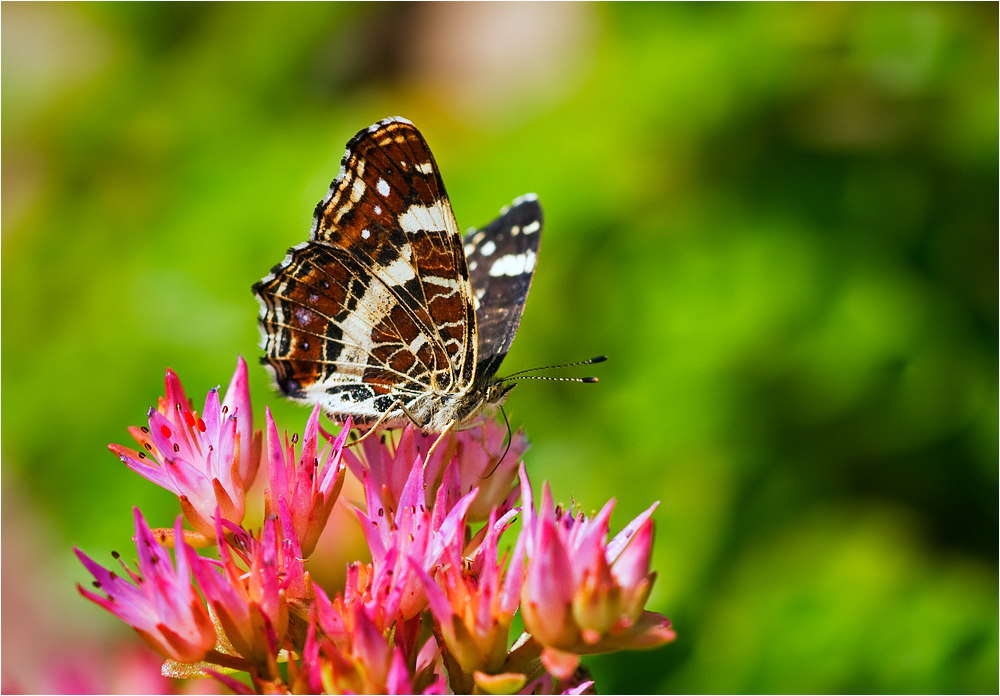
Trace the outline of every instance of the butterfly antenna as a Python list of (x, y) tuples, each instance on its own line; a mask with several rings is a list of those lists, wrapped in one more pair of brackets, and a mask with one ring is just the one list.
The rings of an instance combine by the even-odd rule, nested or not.
[(508, 418), (501, 404), (500, 411), (503, 416), (507, 430), (507, 445), (503, 454), (491, 471), (484, 477), (480, 477), (484, 480), (490, 478), (505, 458), (510, 450), (512, 439), (512, 434)]
[(528, 375), (529, 376), (520, 376), (512, 378), (505, 378), (504, 382), (508, 380), (514, 381), (523, 380), (565, 381), (584, 383), (595, 383), (599, 381), (597, 377), (593, 376), (581, 377), (568, 377), (564, 378), (558, 377), (552, 377)]
[[(555, 369), (559, 368), (602, 363), (607, 360), (607, 356), (597, 356), (587, 360), (557, 365), (531, 368), (513, 373), (504, 378), (504, 382), (519, 375), (542, 370)], [(596, 378), (584, 378), (584, 381), (590, 381), (597, 382)], [(578, 379), (574, 379), (570, 381), (581, 381)]]

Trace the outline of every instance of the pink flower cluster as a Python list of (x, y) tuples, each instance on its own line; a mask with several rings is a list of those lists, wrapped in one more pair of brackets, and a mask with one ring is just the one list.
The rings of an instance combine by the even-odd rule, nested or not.
[[(142, 449), (110, 446), (128, 467), (177, 495), (190, 530), (184, 530), (179, 516), (172, 530), (150, 529), (138, 508), (134, 512), (137, 571), (122, 563), (122, 575), (105, 569), (77, 549), (99, 592), (79, 591), (133, 627), (145, 642), (165, 658), (164, 675), (212, 676), (236, 692), (381, 693), (583, 693), (593, 685), (579, 665), (579, 655), (658, 646), (675, 638), (668, 619), (644, 608), (656, 575), (649, 570), (655, 504), (608, 541), (612, 500), (593, 518), (554, 506), (547, 483), (537, 510), (522, 457), (528, 443), (518, 430), (504, 457), (506, 430), (492, 420), (468, 431), (446, 434), (430, 457), (424, 456), (438, 436), (414, 430), (368, 438), (353, 450), (348, 443), (349, 420), (334, 438), (320, 429), (318, 408), (312, 412), (301, 439), (280, 436), (268, 409), (265, 436), (254, 430), (245, 362), (241, 359), (223, 402), (210, 390), (201, 416), (192, 408), (175, 373), (167, 370), (165, 398), (149, 414), (149, 426), (130, 429)], [(307, 565), (335, 505), (348, 505), (361, 526), (372, 560), (349, 563), (345, 587), (327, 591), (312, 581)], [(247, 493), (262, 463), (266, 466), (265, 521), (255, 533), (243, 528)], [(363, 506), (339, 498), (348, 468), (364, 484)], [(501, 554), (501, 539), (520, 515), (523, 523), (512, 548)], [(520, 608), (525, 632), (512, 642), (511, 627)], [(194, 549), (215, 546), (218, 554), (202, 555)]]

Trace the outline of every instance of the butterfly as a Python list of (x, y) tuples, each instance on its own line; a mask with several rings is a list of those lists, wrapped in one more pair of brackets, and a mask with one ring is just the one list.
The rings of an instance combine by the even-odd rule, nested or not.
[(276, 386), (288, 399), (320, 405), (331, 418), (351, 417), (356, 425), (395, 427), (411, 422), (428, 433), (467, 428), (502, 404), (515, 383), (495, 377), (517, 331), (532, 280), (543, 222), (541, 208), (534, 193), (518, 197), (488, 225), (461, 235), (435, 161), (424, 138), (409, 120), (397, 117), (382, 120), (357, 133), (348, 143), (338, 176), (316, 208), (308, 241), (294, 247), (253, 289), (260, 304), (262, 363), (270, 371)]

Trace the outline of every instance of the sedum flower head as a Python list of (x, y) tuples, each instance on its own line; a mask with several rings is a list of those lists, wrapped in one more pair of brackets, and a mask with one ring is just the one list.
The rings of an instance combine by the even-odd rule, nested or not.
[(281, 531), (291, 527), (290, 515), (282, 503), (282, 516), (280, 521), (271, 515), (266, 519), (258, 539), (236, 525), (218, 518), (216, 532), (220, 558), (218, 562), (198, 556), (192, 548), (189, 552), (196, 577), (206, 600), (235, 652), (266, 673), (277, 675), (276, 657), (289, 629), (289, 607), (292, 602), (302, 603), (312, 594), (308, 576), (304, 570), (301, 553), (294, 535), (284, 536)]
[(300, 692), (340, 694), (367, 693), (402, 694), (445, 694), (445, 681), (437, 666), (437, 651), (432, 638), (428, 643), (432, 649), (422, 651), (413, 662), (413, 671), (401, 645), (391, 643), (364, 605), (331, 600), (317, 587), (304, 653), (303, 668), (296, 684)]
[[(211, 389), (201, 416), (191, 408), (177, 375), (167, 371), (165, 396), (149, 416), (149, 427), (131, 429), (142, 449), (110, 446), (130, 468), (177, 494), (195, 533), (183, 534), (179, 517), (173, 530), (150, 530), (137, 509), (134, 514), (140, 571), (116, 575), (76, 551), (104, 594), (79, 591), (132, 625), (148, 644), (169, 659), (161, 670), (173, 676), (211, 676), (237, 693), (589, 693), (594, 683), (578, 661), (583, 654), (657, 646), (674, 638), (668, 619), (644, 609), (656, 576), (649, 569), (655, 504), (608, 541), (613, 500), (591, 518), (555, 507), (546, 483), (537, 511), (523, 462), (515, 484), (515, 470), (527, 446), (520, 430), (506, 447), (506, 430), (495, 422), (441, 437), (407, 428), (400, 434), (365, 440), (361, 449), (349, 450), (349, 421), (335, 438), (320, 430), (318, 408), (309, 416), (300, 445), (296, 436), (280, 438), (270, 410), (266, 411), (268, 485), (262, 527), (245, 529), (246, 493), (261, 460), (261, 434), (253, 432), (245, 364), (241, 359), (223, 402)], [(362, 481), (365, 507), (349, 505), (362, 526), (371, 559), (348, 561), (345, 586), (331, 598), (312, 582), (306, 564), (344, 486), (347, 467)], [(500, 552), (500, 538), (520, 512), (524, 520), (512, 552)], [(521, 610), (526, 632), (509, 648), (509, 634), (516, 613)], [(217, 546), (217, 554), (200, 555), (186, 538)], [(157, 539), (174, 541), (176, 564)], [(252, 689), (230, 674), (236, 670), (248, 673)]]
[(609, 543), (607, 539), (614, 500), (609, 501), (593, 519), (554, 507), (548, 484), (544, 484), (540, 511), (535, 512), (529, 480), (522, 465), (520, 476), (525, 507), (522, 533), (527, 562), (521, 601), (525, 626), (535, 640), (546, 647), (541, 658), (549, 671), (562, 678), (568, 678), (577, 667), (579, 654), (605, 652), (627, 648), (649, 648), (668, 642), (674, 638), (668, 618), (643, 610), (656, 576), (649, 569), (652, 534), (652, 515), (657, 502), (634, 520)]
[(166, 372), (165, 397), (160, 397), (158, 407), (149, 411), (148, 427), (130, 427), (130, 432), (142, 448), (138, 451), (119, 445), (108, 446), (129, 468), (178, 496), (185, 516), (196, 531), (209, 538), (214, 534), (213, 516), (217, 507), (225, 518), (238, 524), (245, 515), (245, 494), (255, 477), (260, 463), (261, 433), (254, 433), (246, 364), (240, 356), (236, 370), (221, 405), (216, 387), (209, 391), (201, 415), (192, 409), (179, 378), (171, 369)]
[(434, 618), (444, 642), (446, 657), (455, 690), (470, 692), (476, 683), (485, 684), (484, 675), (499, 675), (505, 671), (510, 624), (518, 607), (522, 578), (523, 555), (516, 552), (509, 568), (504, 574), (505, 558), (498, 558), (498, 538), (518, 512), (514, 509), (498, 521), (495, 512), (491, 514), (487, 527), (488, 531), (483, 542), (472, 556), (467, 560), (450, 553), (433, 575), (414, 564), (414, 570), (421, 579)]
[(104, 568), (76, 548), (75, 553), (95, 579), (94, 586), (103, 591), (104, 597), (77, 586), (81, 594), (109, 611), (133, 628), (148, 645), (165, 657), (181, 662), (198, 662), (214, 647), (216, 639), (215, 631), (208, 613), (191, 581), (188, 547), (181, 538), (181, 521), (178, 516), (175, 526), (175, 535), (182, 547), (177, 553), (176, 568), (170, 563), (170, 556), (150, 530), (138, 508), (134, 508), (135, 539), (138, 556), (139, 573), (135, 573), (122, 563), (126, 578)]
[(433, 508), (426, 507), (423, 480), (423, 460), (418, 457), (411, 464), (408, 477), (395, 509), (388, 507), (378, 495), (384, 490), (365, 474), (366, 512), (355, 509), (372, 556), (372, 566), (368, 576), (368, 585), (363, 591), (366, 603), (384, 627), (399, 618), (405, 621), (417, 615), (426, 605), (427, 600), (419, 577), (413, 567), (430, 570), (447, 557), (460, 556), (465, 540), (465, 519), (468, 509), (477, 493), (476, 488), (459, 498), (460, 490), (454, 485), (442, 485), (438, 490)]
[(291, 443), (286, 436), (282, 445), (270, 409), (266, 409), (267, 437), (267, 454), (270, 488), (266, 494), (268, 511), (275, 509), (279, 500), (289, 509), (292, 524), (290, 530), (296, 535), (304, 557), (311, 555), (334, 507), (344, 483), (346, 470), (342, 457), (346, 440), (351, 428), (350, 419), (344, 426), (339, 436), (319, 450), (319, 418), (321, 410), (317, 404), (308, 421), (303, 435), (301, 456), (296, 460), (294, 437)]
[[(479, 492), (469, 510), (469, 521), (485, 521), (494, 507), (500, 506), (500, 515), (512, 508), (518, 498), (515, 483), (517, 466), (528, 447), (527, 439), (520, 428), (512, 434), (509, 451), (505, 444), (507, 430), (498, 422), (490, 420), (475, 428), (445, 434), (424, 465), (424, 483), (426, 487), (426, 504), (432, 504), (438, 489), (444, 484), (444, 475), (448, 466), (455, 461), (459, 491), (466, 493), (477, 487)], [(422, 433), (410, 424), (395, 438), (388, 430), (379, 437), (369, 437), (361, 444), (361, 452), (348, 450), (345, 459), (353, 474), (360, 480), (367, 474), (379, 492), (379, 498), (391, 509), (396, 509), (414, 459), (423, 457), (432, 447), (440, 435), (433, 433)]]

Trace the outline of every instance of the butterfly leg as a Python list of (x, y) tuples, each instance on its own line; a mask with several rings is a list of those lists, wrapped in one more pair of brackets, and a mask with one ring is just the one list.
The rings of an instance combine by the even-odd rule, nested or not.
[(425, 461), (426, 463), (445, 435), (452, 429), (456, 422), (456, 419), (451, 419), (438, 436), (434, 443), (428, 451), (425, 457)]
[(368, 431), (348, 444), (347, 447), (352, 447), (360, 443), (374, 433), (379, 425), (386, 420), (389, 415), (397, 406), (401, 407), (408, 417), (410, 416), (402, 402), (397, 399), (380, 417), (368, 430)]
[[(418, 428), (422, 428), (423, 424), (418, 421), (401, 400), (397, 399), (393, 403), (368, 430), (365, 434), (348, 444), (348, 448), (358, 444), (375, 432), (376, 428), (388, 418), (389, 414), (393, 412), (397, 407), (401, 409), (405, 416)], [(454, 422), (453, 420), (444, 432), (446, 432), (450, 429)]]

